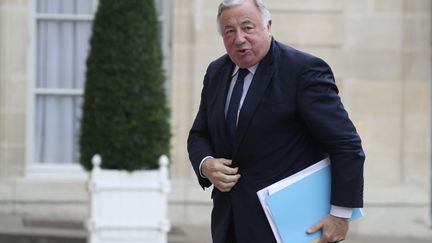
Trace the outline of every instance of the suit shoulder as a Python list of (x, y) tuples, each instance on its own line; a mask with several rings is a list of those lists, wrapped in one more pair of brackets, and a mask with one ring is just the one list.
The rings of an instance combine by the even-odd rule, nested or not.
[(209, 64), (207, 68), (207, 72), (214, 72), (219, 70), (229, 62), (230, 62), (229, 56), (226, 54), (225, 54), (220, 57), (216, 59)]
[(298, 66), (304, 66), (314, 62), (321, 62), (326, 63), (324, 60), (310, 53), (305, 52), (297, 49), (288, 45), (275, 41), (275, 46), (279, 51), (279, 57), (281, 62), (288, 61), (291, 65), (296, 62)]

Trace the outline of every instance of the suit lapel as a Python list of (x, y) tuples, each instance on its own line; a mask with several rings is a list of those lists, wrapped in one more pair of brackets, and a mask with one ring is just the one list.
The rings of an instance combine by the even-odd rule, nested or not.
[(225, 64), (222, 68), (220, 74), (217, 78), (217, 82), (219, 82), (218, 89), (216, 92), (217, 95), (216, 100), (215, 110), (216, 114), (215, 118), (218, 120), (217, 124), (217, 133), (220, 134), (222, 145), (221, 143), (222, 151), (226, 151), (226, 156), (232, 156), (232, 151), (231, 144), (228, 139), (226, 132), (225, 121), (225, 105), (229, 86), (231, 79), (231, 75), (233, 71), (234, 65), (230, 60), (228, 56)]
[(244, 138), (246, 132), (258, 106), (268, 86), (272, 79), (275, 69), (276, 64), (274, 60), (275, 49), (273, 41), (271, 49), (259, 65), (256, 72), (254, 76), (250, 87), (246, 96), (240, 112), (236, 136), (238, 139), (234, 149), (234, 154), (236, 154)]

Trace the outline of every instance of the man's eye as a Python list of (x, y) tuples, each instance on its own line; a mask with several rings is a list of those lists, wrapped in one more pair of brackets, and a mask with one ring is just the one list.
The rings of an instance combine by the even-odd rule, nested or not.
[(252, 26), (245, 26), (244, 29), (245, 32), (252, 32), (254, 29), (254, 27)]
[(224, 35), (232, 33), (235, 31), (231, 29), (227, 29), (227, 31), (226, 29), (224, 33), (226, 34)]

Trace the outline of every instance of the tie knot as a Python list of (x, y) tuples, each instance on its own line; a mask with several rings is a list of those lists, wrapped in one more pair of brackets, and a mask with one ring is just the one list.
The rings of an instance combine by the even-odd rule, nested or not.
[(240, 68), (238, 72), (238, 78), (237, 76), (238, 81), (240, 79), (244, 79), (244, 78), (249, 72), (249, 70), (248, 69)]

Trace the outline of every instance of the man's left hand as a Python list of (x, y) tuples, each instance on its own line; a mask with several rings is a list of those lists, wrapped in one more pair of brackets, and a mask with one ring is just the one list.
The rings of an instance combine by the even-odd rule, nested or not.
[(344, 218), (337, 217), (332, 215), (328, 215), (328, 216), (324, 218), (318, 223), (313, 226), (307, 230), (307, 233), (311, 234), (318, 231), (318, 230), (322, 230), (322, 234), (320, 239), (317, 243), (326, 243), (337, 242), (341, 241), (345, 239), (348, 231), (349, 225), (348, 219)]

